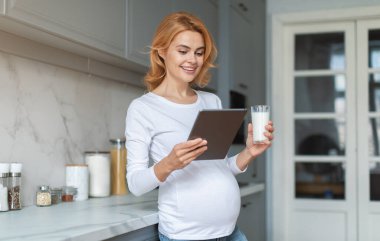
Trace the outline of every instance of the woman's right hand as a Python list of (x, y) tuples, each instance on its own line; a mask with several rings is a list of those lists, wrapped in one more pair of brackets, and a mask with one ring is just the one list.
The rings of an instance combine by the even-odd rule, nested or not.
[(175, 170), (181, 169), (185, 167), (191, 163), (195, 159), (202, 154), (207, 150), (207, 141), (200, 138), (196, 138), (198, 139), (191, 140), (175, 145), (169, 155), (155, 165), (154, 170), (157, 177), (161, 182), (166, 180), (167, 177)]

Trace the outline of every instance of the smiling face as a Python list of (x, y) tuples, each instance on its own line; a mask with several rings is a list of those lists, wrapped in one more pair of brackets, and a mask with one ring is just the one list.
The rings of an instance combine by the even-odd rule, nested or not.
[(201, 34), (197, 32), (191, 31), (183, 31), (176, 36), (170, 44), (168, 48), (165, 52), (159, 54), (164, 59), (166, 68), (166, 74), (165, 81), (172, 81), (184, 83), (190, 83), (196, 78), (200, 71), (203, 65), (205, 48), (204, 40)]

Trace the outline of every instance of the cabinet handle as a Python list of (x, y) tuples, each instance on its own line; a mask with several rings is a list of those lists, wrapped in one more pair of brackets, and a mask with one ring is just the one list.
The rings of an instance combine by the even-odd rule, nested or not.
[(247, 12), (248, 10), (248, 9), (244, 3), (239, 3), (238, 5), (243, 12)]
[(239, 87), (243, 89), (247, 89), (249, 87), (246, 85), (241, 83), (240, 82)]
[(248, 203), (244, 203), (240, 206), (243, 208), (245, 208), (253, 203), (250, 202), (246, 202)]

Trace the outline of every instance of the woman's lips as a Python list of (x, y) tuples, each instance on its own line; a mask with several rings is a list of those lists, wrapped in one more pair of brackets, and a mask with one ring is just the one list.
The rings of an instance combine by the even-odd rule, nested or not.
[(194, 74), (197, 68), (195, 67), (181, 66), (181, 67), (186, 73), (190, 74)]

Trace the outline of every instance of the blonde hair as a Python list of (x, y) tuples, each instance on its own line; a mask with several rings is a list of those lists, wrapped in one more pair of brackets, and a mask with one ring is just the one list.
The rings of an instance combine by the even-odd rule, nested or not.
[(177, 12), (169, 15), (164, 18), (158, 27), (153, 38), (150, 54), (150, 60), (151, 66), (144, 79), (145, 84), (147, 87), (148, 91), (152, 91), (160, 85), (166, 76), (166, 67), (163, 59), (159, 55), (159, 51), (166, 51), (169, 47), (170, 44), (177, 35), (182, 32), (188, 30), (197, 32), (201, 34), (204, 40), (205, 45), (204, 60), (203, 65), (199, 73), (196, 77), (190, 84), (194, 86), (204, 87), (208, 84), (210, 77), (209, 68), (216, 66), (213, 63), (216, 57), (217, 51), (211, 35), (202, 21), (192, 14), (184, 12)]

